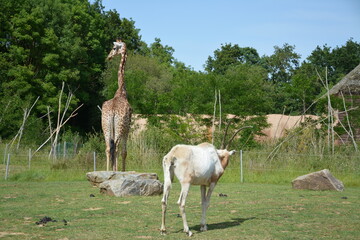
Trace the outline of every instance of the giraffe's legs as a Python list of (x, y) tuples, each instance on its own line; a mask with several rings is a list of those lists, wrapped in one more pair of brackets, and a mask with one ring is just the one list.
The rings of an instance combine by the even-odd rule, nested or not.
[(127, 149), (127, 136), (124, 140), (123, 138), (121, 151), (122, 163), (122, 171), (126, 171), (126, 165)]
[(110, 167), (111, 151), (111, 147), (110, 138), (107, 134), (103, 134), (105, 135), (106, 151), (105, 149), (106, 157), (106, 171), (109, 171)]
[(113, 149), (114, 153), (112, 162), (112, 167), (113, 171), (118, 171), (118, 151), (119, 153), (118, 148), (119, 142), (118, 140), (114, 142), (114, 151)]
[[(116, 171), (118, 170), (118, 156), (120, 151), (121, 151), (122, 165), (122, 171), (126, 171), (126, 164), (127, 150), (126, 146), (127, 144), (126, 137), (125, 139), (121, 139), (117, 145), (116, 143), (115, 158), (115, 163), (113, 167), (115, 172)], [(122, 149), (119, 149), (120, 148)]]
[(110, 167), (110, 148), (109, 144), (106, 144), (106, 171), (109, 171)]

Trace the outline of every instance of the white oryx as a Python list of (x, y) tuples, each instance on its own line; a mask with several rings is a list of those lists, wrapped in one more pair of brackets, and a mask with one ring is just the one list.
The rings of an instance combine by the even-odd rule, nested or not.
[[(229, 151), (225, 149), (221, 150), (217, 150), (212, 144), (207, 143), (203, 143), (198, 145), (175, 145), (163, 159), (164, 181), (164, 189), (162, 201), (162, 217), (161, 234), (166, 234), (165, 221), (165, 216), (170, 189), (174, 174), (175, 174), (181, 184), (181, 191), (178, 203), (179, 205), (184, 227), (184, 232), (190, 236), (193, 234), (189, 229), (186, 218), (185, 209), (185, 203), (188, 192), (191, 185), (201, 185), (202, 214), (201, 225), (201, 231), (207, 231), (206, 220), (206, 211), (209, 205), (211, 195), (219, 179), (222, 175), (229, 162), (229, 157), (235, 153), (235, 150)], [(209, 187), (207, 193), (205, 187)]]

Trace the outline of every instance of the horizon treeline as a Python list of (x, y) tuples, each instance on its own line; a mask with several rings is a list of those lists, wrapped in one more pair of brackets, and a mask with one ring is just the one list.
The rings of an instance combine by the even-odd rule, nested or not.
[(100, 112), (98, 107), (106, 100), (112, 98), (117, 88), (118, 57), (107, 63), (105, 59), (116, 37), (121, 36), (127, 44), (129, 56), (126, 65), (125, 78), (129, 101), (136, 114), (212, 114), (214, 110), (214, 92), (221, 93), (222, 113), (243, 116), (282, 113), (296, 115), (304, 113), (309, 114), (320, 114), (325, 106), (312, 103), (326, 91), (321, 80), (327, 79), (331, 87), (360, 63), (360, 44), (351, 38), (341, 46), (333, 48), (326, 45), (316, 47), (305, 61), (301, 61), (300, 55), (296, 52), (296, 46), (286, 43), (281, 46), (274, 46), (274, 53), (269, 56), (259, 56), (257, 50), (248, 46), (240, 46), (235, 43), (227, 43), (214, 47), (214, 52), (204, 64), (205, 69), (202, 73), (173, 58), (174, 49), (170, 46), (162, 44), (160, 38), (156, 38), (153, 43), (145, 43), (141, 38), (140, 29), (136, 28), (134, 20), (124, 18), (115, 10), (105, 11), (101, 1), (75, 0), (1, 0), (0, 27), (0, 128), (1, 139), (11, 139), (18, 131), (23, 121), (25, 111), (30, 109), (35, 100), (39, 97), (24, 127), (28, 133), (25, 138), (41, 142), (49, 133), (49, 122), (57, 123), (58, 105), (62, 84), (65, 83), (62, 110), (66, 102), (66, 95), (73, 94), (69, 107), (68, 114), (78, 106), (84, 104), (80, 109), (77, 116), (71, 119), (65, 128), (69, 131), (83, 134), (100, 131)]

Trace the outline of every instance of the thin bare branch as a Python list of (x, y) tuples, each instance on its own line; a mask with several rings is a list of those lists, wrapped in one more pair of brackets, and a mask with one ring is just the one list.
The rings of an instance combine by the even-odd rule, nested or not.
[[(347, 122), (349, 129), (349, 131), (347, 131), (345, 127), (341, 124), (350, 137), (354, 146), (356, 153), (358, 150), (357, 143), (356, 143), (352, 129), (349, 118), (347, 109), (344, 96), (343, 95), (342, 91), (340, 91), (342, 97), (344, 109), (345, 110), (345, 114)], [(339, 118), (339, 122), (341, 122), (340, 120)]]
[(27, 108), (23, 109), (24, 112), (23, 119), (22, 123), (17, 133), (11, 141), (9, 149), (11, 149), (12, 146), (16, 140), (17, 139), (18, 139), (17, 148), (18, 149), (19, 147), (23, 132), (26, 122), (29, 116), (32, 109), (35, 105), (40, 97), (39, 95), (37, 98), (29, 109)]
[(66, 124), (70, 119), (74, 117), (78, 114), (77, 111), (84, 105), (82, 104), (76, 108), (65, 121), (54, 130), (48, 139), (35, 150), (32, 154), (32, 156), (42, 148), (52, 137), (56, 132), (58, 130)]

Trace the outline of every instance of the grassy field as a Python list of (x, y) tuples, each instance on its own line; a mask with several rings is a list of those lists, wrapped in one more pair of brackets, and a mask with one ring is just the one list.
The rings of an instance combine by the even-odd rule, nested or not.
[[(169, 201), (167, 224), (168, 235), (164, 236), (159, 235), (159, 229), (161, 222), (161, 196), (147, 197), (136, 197), (118, 198), (101, 195), (98, 189), (90, 186), (89, 182), (85, 181), (42, 182), (4, 181), (0, 182), (0, 238), (9, 239), (189, 239), (182, 231), (182, 222), (178, 215), (179, 211), (176, 203), (180, 189), (179, 184), (174, 182)], [(195, 186), (191, 188), (187, 202), (187, 216), (189, 225), (194, 234), (193, 239), (360, 239), (360, 188), (346, 188), (344, 192), (292, 190), (290, 185), (219, 183), (214, 192), (208, 212), (207, 222), (209, 231), (205, 232), (199, 232), (201, 215), (199, 187)], [(46, 216), (58, 221), (39, 225), (35, 223)], [(219, 197), (220, 193), (226, 194), (228, 197)], [(92, 193), (96, 197), (89, 197)]]

